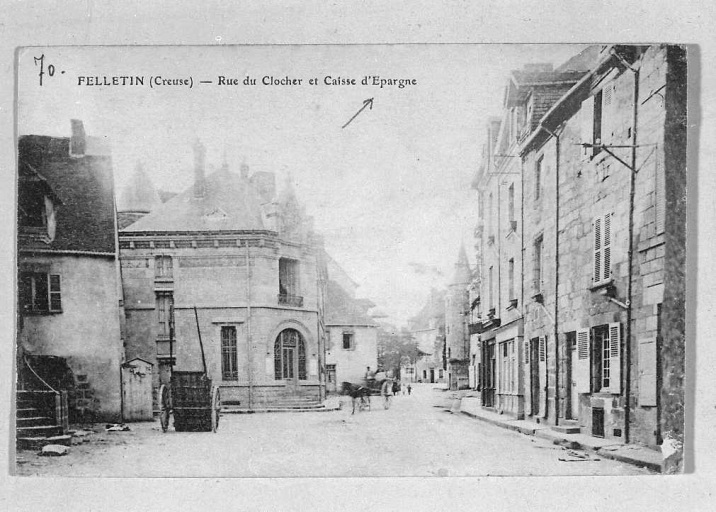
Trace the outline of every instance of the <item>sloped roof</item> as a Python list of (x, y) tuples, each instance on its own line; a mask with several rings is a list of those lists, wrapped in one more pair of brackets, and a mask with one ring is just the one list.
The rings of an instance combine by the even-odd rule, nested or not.
[[(69, 153), (70, 139), (36, 135), (20, 136), (18, 143), (19, 166), (28, 165), (44, 178), (61, 202), (55, 213), (56, 221), (56, 231), (54, 240), (48, 244), (41, 242), (22, 241), (21, 249), (37, 249), (63, 251), (107, 252), (115, 252), (115, 228), (114, 195), (111, 159), (106, 143), (100, 152), (95, 146), (92, 155), (88, 154), (80, 157), (71, 157)], [(93, 137), (87, 140), (101, 140)]]
[(258, 192), (248, 179), (229, 171), (227, 167), (223, 167), (206, 177), (204, 197), (195, 198), (193, 186), (154, 209), (149, 214), (126, 228), (122, 232), (227, 231), (245, 231), (266, 229), (263, 222), (261, 206), (263, 202)]
[(563, 64), (557, 68), (557, 72), (577, 71), (588, 72), (596, 65), (600, 57), (600, 52), (607, 46), (603, 45), (591, 45), (569, 59)]
[(327, 294), (325, 304), (325, 322), (327, 326), (335, 325), (379, 326), (371, 317), (367, 315), (366, 310), (359, 299), (354, 299), (334, 281), (329, 279), (327, 283)]

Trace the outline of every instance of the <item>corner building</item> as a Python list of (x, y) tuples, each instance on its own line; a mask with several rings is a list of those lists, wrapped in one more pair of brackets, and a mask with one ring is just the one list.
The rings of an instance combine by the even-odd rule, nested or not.
[(276, 402), (298, 399), (321, 400), (325, 397), (323, 308), (327, 279), (321, 239), (313, 232), (311, 219), (306, 216), (289, 183), (277, 199), (274, 173), (258, 172), (250, 176), (247, 165), (242, 165), (238, 175), (230, 170), (226, 162), (215, 173), (205, 176), (205, 148), (197, 141), (194, 147), (195, 178), (193, 187), (175, 196), (120, 232), (120, 253), (125, 299), (128, 357), (140, 357), (158, 365), (154, 388), (168, 381), (170, 366), (178, 370), (201, 371), (203, 366), (199, 339), (201, 335), (208, 375), (221, 389), (222, 399), (244, 408), (264, 407)]

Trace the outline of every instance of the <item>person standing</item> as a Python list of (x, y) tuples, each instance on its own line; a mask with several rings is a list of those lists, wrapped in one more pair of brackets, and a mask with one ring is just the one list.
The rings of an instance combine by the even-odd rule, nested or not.
[(392, 383), (391, 379), (385, 379), (381, 387), (381, 394), (384, 399), (384, 409), (389, 409), (390, 405), (390, 401), (392, 393)]
[(412, 394), (411, 393), (411, 389), (412, 389), (410, 384), (409, 383), (407, 387), (408, 395)]

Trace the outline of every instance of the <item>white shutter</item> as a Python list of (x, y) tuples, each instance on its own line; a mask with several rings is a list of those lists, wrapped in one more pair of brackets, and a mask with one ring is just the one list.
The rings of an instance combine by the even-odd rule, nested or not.
[(613, 394), (621, 394), (621, 327), (619, 323), (611, 323), (609, 326), (609, 342), (610, 348), (609, 352), (610, 356), (610, 361), (609, 392)]
[(656, 339), (652, 338), (639, 340), (638, 369), (639, 367), (639, 406), (657, 406), (656, 397), (657, 388), (656, 377), (656, 366), (657, 362), (656, 355)]
[[(593, 144), (594, 128), (594, 97), (591, 96), (582, 102), (582, 106), (579, 114), (581, 123), (581, 130), (580, 143)], [(591, 146), (583, 147), (581, 153), (583, 162), (587, 162), (590, 160), (593, 153)]]
[(579, 329), (577, 332), (577, 359), (574, 367), (576, 384), (577, 388), (577, 393), (591, 393), (591, 350), (589, 329)]
[(539, 339), (538, 352), (539, 356), (539, 391), (540, 395), (539, 406), (539, 416), (546, 417), (547, 389), (547, 374), (546, 351), (546, 337), (542, 336)]
[(601, 278), (603, 281), (611, 278), (611, 214), (607, 213), (604, 217), (602, 228), (603, 228), (602, 237), (602, 269), (603, 267)]
[(602, 279), (602, 270), (603, 266), (602, 259), (602, 222), (603, 218), (601, 216), (594, 218), (592, 226), (593, 228), (593, 248), (594, 252), (593, 265), (593, 275), (592, 279), (594, 284), (599, 283)]

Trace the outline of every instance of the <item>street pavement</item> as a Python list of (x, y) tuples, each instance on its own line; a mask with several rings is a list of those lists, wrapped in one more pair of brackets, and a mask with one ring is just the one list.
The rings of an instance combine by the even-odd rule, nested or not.
[(437, 406), (441, 394), (428, 384), (414, 386), (412, 396), (395, 396), (389, 410), (383, 409), (380, 397), (373, 397), (371, 411), (351, 413), (350, 399), (339, 397), (346, 404), (341, 410), (329, 412), (279, 413), (223, 415), (217, 433), (162, 432), (157, 422), (133, 423), (129, 432), (104, 432), (103, 425), (94, 426), (99, 431), (73, 447), (68, 455), (60, 457), (38, 457), (34, 452), (18, 451), (17, 475), (151, 477), (382, 477), (419, 476), (642, 475), (652, 474), (648, 470), (613, 460), (606, 460), (593, 453), (569, 450), (544, 439), (501, 428)]

